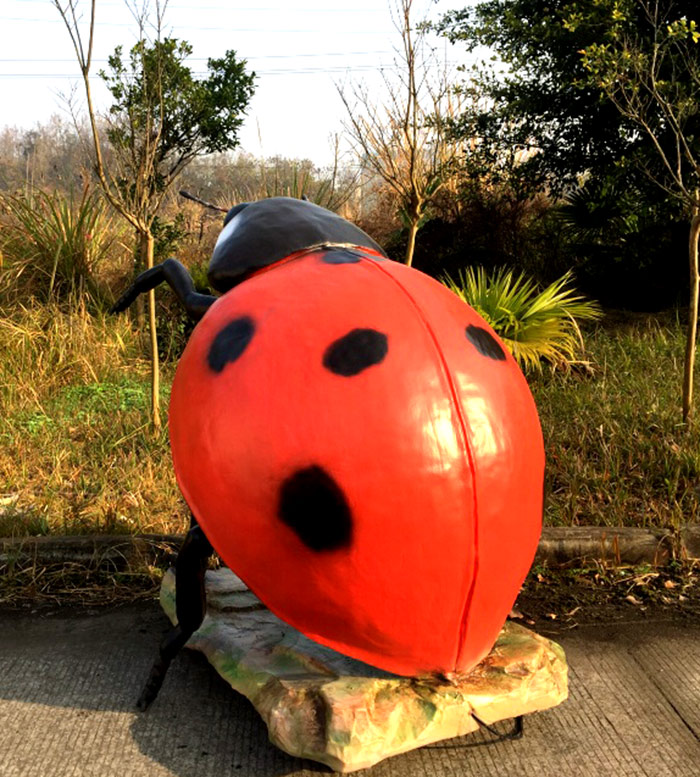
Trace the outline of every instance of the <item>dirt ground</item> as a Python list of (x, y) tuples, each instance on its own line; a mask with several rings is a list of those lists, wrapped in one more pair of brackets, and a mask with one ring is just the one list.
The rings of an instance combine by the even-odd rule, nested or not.
[(600, 565), (585, 568), (553, 569), (536, 566), (528, 576), (510, 616), (537, 630), (550, 633), (558, 633), (583, 626), (621, 623), (630, 620), (672, 620), (676, 622), (700, 622), (700, 564), (696, 562), (683, 564), (674, 562), (662, 568), (647, 566), (633, 567)]
[[(593, 627), (614, 626), (631, 622), (668, 622), (678, 626), (700, 624), (700, 562), (680, 564), (673, 562), (663, 568), (604, 565), (582, 568), (557, 569), (535, 566), (531, 571), (511, 612), (511, 618), (540, 633), (556, 638), (564, 633)], [(160, 579), (154, 572), (116, 577), (112, 574), (89, 572), (84, 576), (77, 567), (67, 574), (65, 569), (42, 570), (41, 574), (15, 574), (11, 580), (5, 579), (0, 586), (0, 611), (5, 618), (33, 614), (74, 618), (99, 614), (140, 602), (157, 603)]]

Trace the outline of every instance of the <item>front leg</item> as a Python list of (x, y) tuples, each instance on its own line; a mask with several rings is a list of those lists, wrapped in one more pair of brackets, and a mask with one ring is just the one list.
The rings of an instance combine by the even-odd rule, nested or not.
[(201, 294), (196, 292), (192, 278), (186, 268), (178, 261), (172, 258), (168, 258), (163, 262), (147, 270), (139, 275), (134, 282), (121, 296), (111, 309), (110, 313), (118, 313), (127, 309), (141, 293), (147, 292), (164, 282), (168, 283), (184, 307), (191, 319), (199, 321), (216, 299), (214, 296)]
[(147, 681), (137, 702), (137, 707), (143, 711), (154, 701), (159, 692), (170, 663), (202, 623), (206, 610), (205, 574), (208, 558), (213, 554), (213, 548), (193, 516), (190, 528), (175, 563), (176, 587), (176, 606), (177, 624), (167, 633), (160, 646), (158, 657), (154, 663)]

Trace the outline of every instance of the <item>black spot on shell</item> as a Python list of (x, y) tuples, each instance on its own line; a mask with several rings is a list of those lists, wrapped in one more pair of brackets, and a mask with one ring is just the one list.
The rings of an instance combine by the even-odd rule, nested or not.
[(331, 250), (323, 254), (322, 259), (323, 262), (329, 264), (341, 264), (358, 263), (362, 259), (361, 255), (348, 250)]
[(471, 325), (466, 328), (466, 336), (482, 355), (495, 360), (502, 361), (506, 359), (505, 353), (500, 345), (497, 341), (488, 331), (483, 328)]
[(236, 361), (248, 346), (255, 332), (255, 323), (249, 316), (243, 316), (232, 321), (223, 328), (215, 337), (209, 349), (207, 359), (210, 367), (215, 373), (220, 373), (228, 363)]
[(342, 490), (331, 476), (321, 466), (313, 465), (298, 471), (285, 480), (281, 487), (278, 514), (282, 522), (293, 530), (306, 547), (316, 552), (331, 551), (347, 547), (352, 543), (352, 513)]
[(323, 357), (323, 365), (333, 373), (347, 377), (356, 375), (369, 367), (379, 363), (384, 359), (388, 351), (388, 336), (376, 330), (367, 328), (357, 328), (332, 343), (326, 350)]

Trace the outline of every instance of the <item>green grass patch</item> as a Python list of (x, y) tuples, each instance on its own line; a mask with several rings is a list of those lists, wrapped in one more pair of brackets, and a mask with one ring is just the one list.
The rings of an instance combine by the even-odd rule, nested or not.
[(600, 327), (585, 336), (588, 355), (594, 366), (593, 375), (555, 374), (532, 375), (531, 383), (542, 421), (547, 457), (547, 503), (544, 517), (548, 525), (575, 525), (579, 524), (677, 527), (698, 520), (698, 498), (700, 486), (700, 422), (690, 428), (681, 423), (681, 387), (684, 334), (677, 322), (669, 317), (638, 317)]
[[(150, 367), (143, 355), (143, 343), (126, 317), (92, 317), (83, 311), (67, 313), (53, 306), (11, 310), (0, 324), (0, 350), (8, 356), (0, 362), (0, 397), (5, 411), (0, 419), (0, 535), (15, 536), (54, 533), (168, 533), (182, 531), (186, 524), (186, 510), (174, 481), (166, 428), (155, 435), (150, 426)], [(163, 369), (162, 408), (167, 408), (172, 366)]]

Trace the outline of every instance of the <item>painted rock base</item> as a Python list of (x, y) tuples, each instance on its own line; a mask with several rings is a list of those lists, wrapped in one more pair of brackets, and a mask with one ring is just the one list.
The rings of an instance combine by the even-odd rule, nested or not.
[[(447, 682), (443, 677), (409, 678), (396, 676), (347, 657), (314, 642), (273, 615), (230, 569), (206, 573), (208, 612), (200, 629), (193, 636), (187, 646), (203, 653), (222, 677), (251, 701), (267, 725), (271, 742), (292, 755), (312, 759), (343, 773), (366, 768), (388, 757), (441, 740), (470, 733), (479, 727), (472, 713), (487, 724), (559, 705), (567, 696), (567, 666), (562, 647), (512, 622), (506, 622), (491, 653), (470, 674)], [(175, 578), (171, 569), (164, 577), (160, 602), (169, 618), (175, 622)]]

